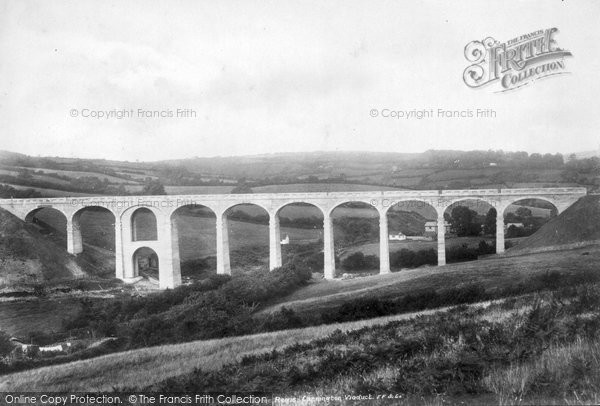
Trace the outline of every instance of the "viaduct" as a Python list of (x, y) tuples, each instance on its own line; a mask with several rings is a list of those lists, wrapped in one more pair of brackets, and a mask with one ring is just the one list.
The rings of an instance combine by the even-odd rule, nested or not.
[[(488, 203), (497, 210), (496, 249), (499, 254), (504, 253), (504, 212), (509, 205), (524, 199), (540, 199), (552, 203), (560, 213), (587, 193), (585, 188), (528, 188), (522, 189), (428, 190), (414, 191), (295, 193), (204, 195), (126, 196), (116, 196), (19, 199), (0, 199), (0, 207), (10, 212), (25, 221), (31, 221), (36, 212), (47, 207), (60, 211), (67, 218), (67, 251), (72, 254), (82, 253), (83, 249), (79, 220), (83, 210), (92, 207), (102, 207), (114, 214), (116, 277), (125, 281), (131, 280), (138, 275), (136, 252), (143, 247), (151, 248), (159, 257), (159, 283), (161, 288), (172, 288), (181, 284), (181, 279), (177, 225), (174, 220), (176, 211), (184, 206), (203, 206), (211, 210), (216, 216), (216, 235), (217, 273), (227, 274), (231, 272), (230, 267), (227, 213), (230, 208), (242, 204), (252, 204), (264, 208), (269, 216), (269, 232), (270, 270), (282, 265), (280, 239), (279, 212), (285, 206), (296, 203), (310, 204), (318, 208), (323, 214), (324, 277), (332, 280), (335, 276), (335, 261), (332, 213), (335, 208), (345, 203), (362, 202), (374, 207), (379, 214), (380, 273), (390, 273), (387, 211), (393, 206), (405, 202), (415, 202), (432, 206), (437, 214), (437, 245), (438, 265), (445, 265), (445, 230), (444, 211), (453, 204), (465, 200), (476, 200)], [(156, 219), (156, 239), (140, 241), (136, 234), (136, 216), (141, 210), (150, 211)]]

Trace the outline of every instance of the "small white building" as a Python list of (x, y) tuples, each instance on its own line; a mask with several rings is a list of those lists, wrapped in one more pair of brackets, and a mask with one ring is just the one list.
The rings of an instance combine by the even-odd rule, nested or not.
[(17, 338), (14, 337), (10, 339), (13, 345), (20, 347), (24, 353), (35, 352), (36, 350), (40, 352), (65, 352), (73, 345), (69, 342), (62, 343), (46, 346), (41, 346), (32, 344), (28, 344), (23, 342)]
[(505, 231), (508, 230), (509, 227), (513, 226), (517, 228), (525, 228), (524, 224), (519, 222), (520, 223), (505, 223), (504, 227)]
[(433, 241), (433, 238), (430, 236), (406, 236), (407, 240), (416, 241)]
[(290, 241), (289, 235), (286, 235), (284, 239), (281, 240), (281, 245), (289, 245)]
[(404, 234), (400, 232), (396, 233), (398, 234), (390, 234), (389, 236), (389, 240), (394, 241), (402, 241), (407, 239), (407, 236)]
[(67, 351), (71, 346), (71, 342), (66, 342), (68, 343), (63, 343), (47, 346), (40, 346), (39, 349), (40, 352), (62, 352)]
[[(437, 234), (437, 230), (438, 224), (437, 226), (437, 221), (429, 221), (425, 223), (425, 232), (428, 233), (433, 233)], [(448, 221), (444, 222), (445, 229), (445, 233), (449, 233), (451, 225)]]
[(12, 337), (11, 339), (10, 337), (10, 342), (14, 345), (21, 348), (21, 350), (25, 353), (29, 352), (30, 351), (35, 350), (39, 348), (39, 346), (25, 343), (19, 339), (14, 337)]

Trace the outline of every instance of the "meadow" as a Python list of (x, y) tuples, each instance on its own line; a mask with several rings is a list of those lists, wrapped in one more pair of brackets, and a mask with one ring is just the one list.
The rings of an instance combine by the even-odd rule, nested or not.
[[(367, 326), (372, 330), (374, 326), (419, 315), (432, 314), (439, 310), (432, 309), (425, 312), (381, 317), (355, 322), (339, 323), (267, 333), (139, 349), (56, 366), (45, 367), (4, 376), (0, 390), (26, 388), (37, 390), (106, 390), (122, 388), (139, 388), (141, 381), (146, 385), (172, 385), (165, 379), (187, 373), (217, 371), (229, 364), (252, 363), (261, 358), (251, 358), (252, 354), (277, 353), (295, 343), (303, 343), (332, 335), (346, 339), (335, 330), (354, 330)], [(350, 280), (324, 281), (315, 280), (307, 286), (294, 291), (278, 301), (267, 303), (263, 310), (255, 314), (255, 326), (263, 324), (279, 314), (284, 316), (292, 311), (295, 317), (304, 317), (315, 322), (319, 315), (334, 315), (343, 303), (360, 303), (364, 299), (375, 298), (382, 303), (387, 299), (397, 300), (415, 294), (431, 299), (431, 289), (442, 291), (448, 287), (465, 288), (468, 292), (471, 286), (479, 286), (491, 295), (505, 288), (517, 292), (535, 287), (531, 280), (542, 281), (541, 289), (561, 289), (575, 283), (586, 284), (581, 277), (594, 275), (600, 263), (600, 246), (585, 251), (581, 250), (530, 255), (528, 264), (522, 267), (515, 267), (515, 263), (524, 259), (504, 258), (479, 261), (479, 268), (460, 269), (470, 264), (452, 265), (441, 268), (427, 268)], [(510, 316), (497, 309), (481, 318), (485, 320), (502, 320)], [(533, 302), (530, 295), (513, 307), (520, 312), (527, 310)], [(427, 329), (442, 322), (419, 317), (415, 322)], [(338, 383), (334, 382), (319, 388), (332, 391)], [(547, 266), (563, 256), (565, 261), (552, 267)], [(236, 286), (252, 290), (245, 281), (238, 282)], [(395, 332), (393, 337), (403, 337), (409, 333)], [(356, 382), (355, 374), (348, 378), (353, 386)], [(456, 296), (452, 301), (473, 300)], [(373, 336), (367, 329), (359, 334)], [(292, 353), (304, 347), (293, 346)], [(518, 299), (506, 299), (514, 305)], [(359, 313), (353, 311), (353, 317), (362, 317)], [(384, 367), (376, 376), (388, 370)], [(465, 308), (461, 307), (460, 314), (465, 314)], [(149, 311), (154, 306), (144, 307)], [(395, 371), (392, 376), (399, 377)]]
[(227, 364), (241, 361), (245, 356), (285, 348), (291, 345), (325, 337), (338, 330), (343, 332), (434, 313), (439, 310), (424, 311), (357, 321), (286, 330), (252, 335), (160, 346), (122, 352), (56, 366), (50, 366), (3, 376), (0, 382), (0, 391), (30, 390), (35, 391), (102, 391), (138, 387), (142, 384), (152, 385), (169, 378), (191, 372), (199, 367), (205, 371), (217, 370)]
[(508, 257), (492, 257), (476, 261), (451, 264), (441, 267), (432, 266), (405, 270), (383, 275), (375, 275), (346, 280), (317, 280), (308, 286), (293, 293), (282, 300), (262, 310), (263, 314), (280, 311), (283, 306), (301, 315), (315, 314), (339, 306), (348, 301), (375, 296), (380, 299), (398, 298), (411, 293), (441, 289), (451, 286), (481, 285), (487, 289), (500, 290), (514, 284), (525, 283), (529, 277), (550, 272), (564, 272), (571, 274), (596, 271), (600, 265), (600, 244), (583, 248)]
[(336, 331), (327, 337), (258, 354), (248, 355), (238, 362), (227, 365), (216, 371), (199, 369), (186, 375), (164, 380), (160, 385), (147, 385), (146, 390), (169, 391), (257, 391), (267, 386), (271, 392), (294, 396), (310, 395), (325, 396), (351, 394), (370, 395), (395, 393), (395, 404), (409, 405), (416, 404), (596, 404), (600, 399), (600, 328), (600, 283), (562, 287), (481, 307), (462, 306), (409, 320), (400, 320), (346, 332)]
[(236, 337), (146, 348), (5, 375), (0, 383), (0, 390), (67, 391), (127, 391), (138, 390), (166, 392), (213, 391), (257, 392), (268, 386), (269, 392), (291, 396), (393, 393), (397, 395), (394, 404), (464, 404), (596, 404), (600, 388), (600, 343), (599, 284), (580, 283), (505, 299), (371, 319)]
[(31, 298), (27, 300), (9, 301), (0, 301), (0, 322), (1, 330), (13, 336), (18, 336), (25, 337), (31, 332), (37, 331), (52, 332), (59, 332), (62, 328), (62, 321), (76, 315), (80, 307), (79, 300), (75, 298), (66, 297), (62, 298)]

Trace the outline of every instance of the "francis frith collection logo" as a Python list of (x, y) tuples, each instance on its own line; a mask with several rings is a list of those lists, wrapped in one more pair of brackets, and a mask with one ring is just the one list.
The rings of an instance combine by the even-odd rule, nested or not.
[(489, 37), (481, 41), (477, 40), (466, 44), (464, 51), (465, 57), (471, 64), (464, 70), (463, 79), (466, 85), (472, 88), (477, 88), (496, 83), (499, 88), (496, 92), (503, 92), (517, 89), (532, 83), (542, 78), (570, 73), (566, 71), (565, 57), (573, 56), (570, 51), (559, 48), (554, 36), (559, 31), (556, 27), (521, 35), (503, 43)]

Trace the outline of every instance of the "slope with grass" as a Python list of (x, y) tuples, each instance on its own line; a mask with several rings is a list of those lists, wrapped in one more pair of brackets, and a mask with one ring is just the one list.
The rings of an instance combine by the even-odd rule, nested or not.
[(198, 391), (233, 391), (252, 392), (267, 388), (273, 393), (284, 393), (288, 396), (343, 396), (349, 394), (396, 394), (393, 404), (409, 405), (420, 404), (597, 404), (600, 399), (599, 347), (600, 333), (600, 285), (596, 283), (567, 287), (490, 305), (486, 308), (463, 306), (410, 320), (400, 320), (347, 332), (337, 331), (327, 337), (261, 354), (245, 356), (240, 362), (227, 365), (217, 371), (199, 369), (191, 373), (143, 389), (159, 392)]
[[(382, 324), (411, 317), (416, 314), (406, 314), (340, 324), (325, 325), (253, 335), (154, 347), (107, 355), (101, 357), (33, 370), (4, 376), (0, 390), (26, 388), (34, 390), (106, 390), (114, 388), (139, 387), (140, 382), (150, 385), (178, 375), (189, 373), (200, 367), (202, 371), (217, 370), (227, 364), (238, 361), (251, 354), (269, 352), (274, 349), (325, 337), (339, 328), (343, 331)], [(472, 269), (462, 272), (456, 267), (447, 272), (424, 273), (408, 277), (401, 272), (394, 274), (361, 279), (320, 283), (289, 295), (286, 302), (268, 308), (256, 315), (257, 324), (266, 319), (283, 305), (296, 311), (298, 315), (308, 315), (313, 318), (318, 317), (318, 313), (332, 313), (340, 304), (356, 302), (362, 297), (383, 299), (388, 298), (397, 299), (418, 293), (420, 288), (429, 289), (433, 286), (441, 290), (451, 287), (466, 286), (474, 282), (479, 283), (490, 293), (501, 287), (511, 287), (528, 286), (532, 280), (545, 279), (544, 275), (555, 276), (547, 273), (548, 265), (557, 259), (551, 253), (539, 253), (523, 268), (518, 267), (513, 271), (515, 257), (489, 261), (484, 273), (480, 276)], [(594, 272), (600, 263), (600, 249), (591, 255), (581, 256), (581, 252), (568, 251), (570, 256), (564, 260), (573, 266), (560, 266), (560, 277), (582, 284), (575, 278), (569, 279), (569, 275)], [(586, 258), (588, 265), (583, 267), (578, 257)], [(487, 318), (498, 319), (501, 315), (490, 314)], [(436, 313), (431, 310), (421, 314)]]
[(56, 249), (56, 245), (46, 237), (39, 233), (35, 227), (24, 222), (5, 210), (0, 209), (0, 289), (13, 289), (20, 286), (44, 283), (75, 278), (83, 275), (82, 269), (66, 251)]
[(0, 391), (16, 390), (47, 391), (102, 391), (123, 388), (130, 388), (155, 384), (166, 379), (191, 372), (198, 368), (206, 371), (217, 370), (227, 364), (240, 361), (243, 357), (253, 354), (267, 352), (277, 348), (284, 348), (291, 345), (325, 337), (337, 330), (350, 331), (362, 328), (434, 313), (436, 309), (419, 312), (385, 317), (368, 320), (341, 323), (252, 335), (153, 347), (107, 355), (96, 358), (6, 375), (0, 379)]
[(561, 246), (570, 247), (585, 244), (592, 242), (600, 242), (600, 195), (590, 195), (582, 198), (559, 215), (551, 220), (540, 228), (536, 233), (523, 240), (515, 247), (507, 251), (511, 254), (529, 252), (537, 250), (550, 249), (553, 247)]
[(561, 251), (537, 253), (519, 257), (496, 257), (472, 262), (451, 264), (443, 267), (424, 267), (383, 275), (376, 275), (348, 280), (318, 280), (282, 299), (280, 303), (276, 303), (262, 310), (263, 313), (271, 313), (279, 311), (283, 305), (299, 314), (312, 314), (337, 307), (348, 301), (364, 298), (376, 297), (382, 299), (398, 298), (404, 295), (432, 289), (436, 290), (448, 287), (456, 287), (471, 284), (479, 284), (487, 289), (501, 289), (512, 284), (524, 282), (531, 276), (557, 271), (573, 274), (584, 271), (597, 271), (600, 266), (600, 246)]

